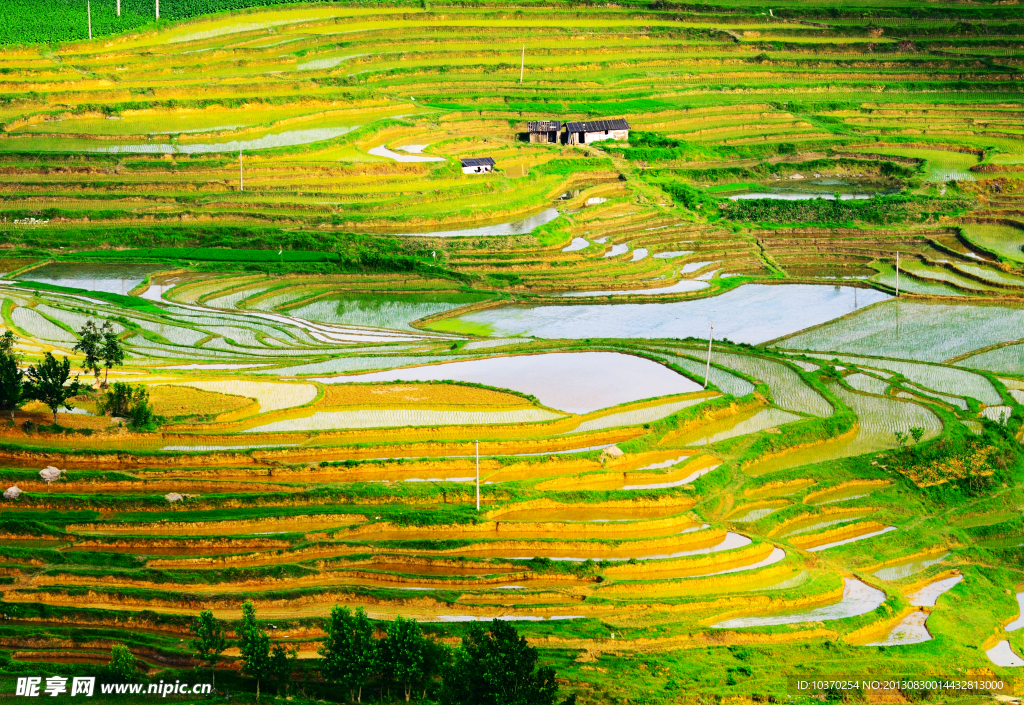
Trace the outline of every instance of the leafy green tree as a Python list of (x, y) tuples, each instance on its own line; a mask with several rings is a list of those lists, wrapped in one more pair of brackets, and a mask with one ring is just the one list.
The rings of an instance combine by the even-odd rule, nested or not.
[(280, 643), (275, 643), (270, 652), (269, 675), (276, 681), (279, 697), (282, 693), (286, 695), (296, 666), (298, 655), (297, 647), (288, 648)]
[(80, 392), (81, 386), (76, 375), (75, 379), (68, 384), (70, 373), (70, 362), (66, 356), (62, 362), (58, 362), (51, 352), (47, 352), (43, 360), (38, 366), (30, 366), (27, 372), (28, 380), (26, 397), (42, 401), (51, 409), (55, 426), (57, 422), (57, 410), (62, 406), (69, 411), (74, 407), (67, 401)]
[(260, 628), (256, 619), (256, 612), (254, 604), (250, 601), (246, 601), (242, 607), (242, 619), (237, 631), (239, 648), (243, 662), (242, 673), (257, 680), (257, 701), (260, 695), (260, 684), (262, 680), (272, 675), (271, 669), (270, 640), (268, 635)]
[(123, 644), (113, 644), (111, 651), (111, 658), (106, 667), (106, 669), (110, 677), (121, 682), (129, 682), (136, 679), (138, 675), (137, 666), (137, 661), (128, 648)]
[(100, 367), (102, 359), (104, 339), (102, 331), (98, 328), (93, 320), (89, 319), (78, 332), (79, 340), (73, 348), (75, 352), (80, 352), (85, 356), (82, 365), (85, 372), (92, 372), (95, 377), (95, 385), (98, 389), (100, 385), (99, 379)]
[(381, 660), (385, 672), (390, 679), (403, 684), (406, 702), (410, 700), (413, 685), (421, 682), (424, 677), (425, 646), (426, 641), (421, 632), (418, 622), (398, 616), (386, 628), (386, 636), (381, 645)]
[(323, 660), (321, 666), (321, 673), (328, 682), (336, 683), (349, 690), (350, 702), (360, 702), (363, 686), (376, 669), (378, 664), (378, 648), (372, 624), (361, 607), (352, 614), (347, 607), (336, 606), (332, 610), (329, 620), (325, 625), (326, 638), (318, 651)]
[(211, 610), (203, 610), (192, 625), (192, 631), (196, 638), (190, 644), (197, 660), (205, 662), (211, 670), (212, 683), (215, 684), (215, 665), (220, 659), (220, 655), (227, 647), (227, 641), (222, 623), (214, 617)]
[(103, 385), (106, 386), (110, 368), (123, 365), (126, 354), (124, 346), (110, 321), (105, 321), (102, 331), (103, 339), (101, 351), (101, 355), (105, 369)]
[(451, 650), (446, 644), (424, 639), (424, 656), (422, 680), (421, 684), (423, 693), (422, 698), (426, 700), (428, 686), (433, 679), (442, 673), (444, 669), (451, 660), (452, 656)]
[(473, 625), (454, 655), (454, 659), (444, 670), (440, 705), (555, 705), (558, 687), (555, 679), (555, 670), (549, 667), (537, 667), (538, 654), (536, 648), (530, 647), (509, 623), (496, 619), (491, 622), (489, 633), (479, 625)]
[(14, 411), (23, 400), (25, 392), (23, 382), (24, 372), (20, 369), (18, 359), (13, 348), (15, 340), (14, 334), (10, 331), (5, 331), (0, 338), (0, 409), (10, 412), (12, 422), (14, 417)]

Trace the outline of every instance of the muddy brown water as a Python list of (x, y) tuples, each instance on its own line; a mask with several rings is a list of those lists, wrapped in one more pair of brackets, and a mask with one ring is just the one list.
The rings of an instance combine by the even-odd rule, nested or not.
[(508, 521), (540, 522), (547, 521), (580, 522), (596, 522), (629, 521), (662, 518), (683, 513), (686, 509), (680, 506), (618, 508), (596, 507), (543, 508), (514, 510), (493, 516), (494, 520), (503, 522)]
[(270, 521), (223, 521), (199, 522), (188, 524), (169, 522), (165, 525), (161, 524), (122, 524), (94, 525), (95, 529), (69, 525), (68, 530), (82, 536), (113, 535), (162, 536), (180, 536), (185, 537), (247, 535), (259, 536), (263, 535), (270, 536), (289, 533), (302, 533), (348, 527), (366, 520), (364, 517), (355, 515), (327, 515), (315, 519)]
[(56, 539), (52, 540), (42, 539), (0, 539), (0, 543), (4, 546), (11, 547), (38, 548), (47, 548), (51, 549), (62, 548), (70, 546), (70, 542)]
[(253, 548), (224, 548), (220, 549), (200, 547), (157, 547), (135, 546), (70, 546), (65, 550), (94, 552), (127, 553), (148, 556), (186, 556), (195, 557), (225, 555), (233, 555), (251, 553), (257, 549)]

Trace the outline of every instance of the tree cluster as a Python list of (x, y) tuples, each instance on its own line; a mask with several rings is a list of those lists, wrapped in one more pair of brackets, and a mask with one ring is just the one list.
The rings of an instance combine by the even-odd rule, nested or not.
[[(340, 687), (351, 703), (362, 703), (364, 688), (377, 687), (381, 701), (394, 685), (407, 703), (414, 694), (426, 699), (432, 689), (441, 705), (556, 705), (558, 692), (554, 668), (538, 666), (538, 653), (507, 621), (493, 620), (487, 629), (475, 624), (457, 650), (426, 637), (417, 621), (399, 616), (379, 630), (360, 607), (354, 611), (335, 605), (324, 625), (325, 636), (314, 667), (324, 682)], [(256, 680), (258, 700), (262, 682), (273, 681), (279, 693), (287, 691), (297, 669), (297, 651), (273, 642), (257, 621), (254, 603), (245, 602), (236, 632), (243, 674)], [(223, 626), (208, 609), (199, 615), (192, 628), (195, 639), (190, 643), (197, 661), (207, 664), (212, 673), (229, 643)], [(574, 705), (575, 697), (570, 695), (561, 705)]]
[[(16, 337), (9, 330), (0, 335), (0, 410), (9, 412), (13, 422), (14, 410), (25, 401), (39, 400), (49, 407), (56, 426), (58, 409), (63, 408), (70, 410), (74, 408), (70, 400), (86, 389), (76, 376), (71, 379), (71, 363), (66, 356), (59, 361), (48, 351), (39, 363), (23, 371), (15, 347)], [(107, 375), (112, 367), (123, 364), (126, 354), (124, 347), (109, 321), (101, 327), (89, 319), (78, 334), (80, 339), (73, 349), (83, 354), (83, 371), (94, 373), (96, 388), (105, 387)], [(132, 420), (133, 427), (150, 427), (155, 421), (148, 403), (148, 393), (141, 387), (133, 392), (127, 384), (114, 384), (122, 398), (127, 394), (129, 413), (124, 414)], [(100, 369), (104, 369), (104, 381), (100, 382)]]
[(60, 362), (48, 351), (38, 365), (30, 366), (26, 372), (21, 369), (19, 357), (14, 349), (15, 337), (11, 331), (5, 331), (0, 338), (0, 409), (9, 412), (13, 422), (15, 408), (24, 402), (32, 400), (40, 400), (50, 408), (56, 425), (58, 408), (64, 407), (69, 410), (73, 408), (69, 400), (80, 392), (81, 387), (77, 377), (69, 383), (70, 375), (70, 363), (66, 356)]

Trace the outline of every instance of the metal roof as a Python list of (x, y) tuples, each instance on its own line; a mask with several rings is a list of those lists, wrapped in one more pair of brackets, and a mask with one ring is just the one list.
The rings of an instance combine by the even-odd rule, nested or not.
[(557, 132), (561, 130), (562, 123), (559, 121), (543, 120), (541, 121), (532, 121), (528, 122), (528, 129), (530, 133), (549, 132), (553, 131)]
[(494, 166), (495, 162), (493, 158), (487, 157), (481, 158), (463, 158), (460, 160), (463, 167), (485, 166)]
[(570, 122), (566, 123), (566, 130), (571, 133), (586, 132), (602, 132), (616, 130), (629, 130), (630, 127), (626, 119), (619, 119), (578, 122)]

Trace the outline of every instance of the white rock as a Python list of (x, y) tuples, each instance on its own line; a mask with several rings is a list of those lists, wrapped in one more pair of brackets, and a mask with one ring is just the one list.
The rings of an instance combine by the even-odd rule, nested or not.
[(65, 472), (53, 466), (49, 466), (40, 471), (41, 478), (49, 484), (61, 478), (64, 473)]
[(3, 493), (4, 499), (17, 499), (22, 492), (17, 486), (12, 486)]
[(614, 444), (604, 449), (603, 453), (608, 456), (614, 458), (624, 457), (624, 452)]
[(173, 492), (165, 495), (165, 499), (170, 503), (179, 502), (183, 500), (183, 495)]

